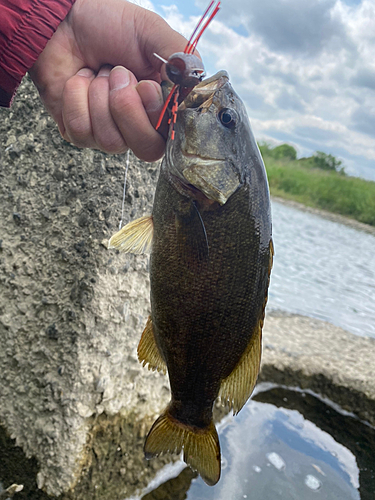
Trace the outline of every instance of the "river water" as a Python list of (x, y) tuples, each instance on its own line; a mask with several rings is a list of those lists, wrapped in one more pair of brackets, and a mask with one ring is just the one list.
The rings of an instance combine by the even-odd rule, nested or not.
[(272, 207), (275, 257), (269, 294), (268, 310), (277, 309), (325, 320), (357, 335), (375, 337), (375, 236), (307, 212), (299, 210), (274, 201)]

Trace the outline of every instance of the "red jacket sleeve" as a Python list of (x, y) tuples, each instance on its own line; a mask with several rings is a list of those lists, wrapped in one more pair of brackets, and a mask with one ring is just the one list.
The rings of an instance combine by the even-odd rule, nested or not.
[(60, 23), (67, 15), (75, 0), (0, 0), (0, 105), (9, 107), (15, 92), (23, 77), (36, 60)]

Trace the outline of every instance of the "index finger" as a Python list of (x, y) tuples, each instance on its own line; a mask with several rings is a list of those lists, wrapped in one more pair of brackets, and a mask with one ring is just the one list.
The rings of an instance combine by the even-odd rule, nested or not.
[[(109, 99), (109, 105), (112, 116), (126, 143), (132, 150), (139, 159), (147, 161), (155, 161), (163, 155), (165, 147), (165, 142), (161, 135), (157, 132), (151, 122), (146, 110), (140, 94), (137, 90), (137, 86), (138, 82), (133, 74), (125, 68), (121, 66), (114, 67), (109, 76), (109, 86), (110, 90)], [(155, 101), (160, 100), (160, 109), (162, 106), (162, 100), (161, 95), (158, 95), (155, 87), (150, 87), (155, 89)]]

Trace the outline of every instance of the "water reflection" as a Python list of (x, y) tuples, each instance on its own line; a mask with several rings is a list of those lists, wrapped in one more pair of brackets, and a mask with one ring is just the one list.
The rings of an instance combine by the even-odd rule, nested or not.
[(324, 500), (334, 500), (360, 499), (358, 490), (359, 482), (359, 472), (354, 455), (348, 450), (338, 443), (328, 434), (320, 430), (312, 423), (306, 420), (296, 411), (279, 409), (269, 404), (250, 402), (241, 416), (241, 420), (228, 426), (221, 435), (221, 441), (223, 445), (223, 453), (230, 465), (224, 469), (221, 481), (217, 486), (209, 489), (204, 486), (201, 479), (194, 480), (187, 498), (193, 500), (205, 499), (230, 500), (245, 498), (268, 500), (283, 499), (308, 500), (316, 499), (317, 491)]
[(357, 419), (343, 415), (309, 394), (277, 388), (257, 395), (255, 400), (250, 401), (235, 419), (227, 418), (220, 431), (223, 460), (222, 478), (216, 486), (208, 487), (199, 477), (192, 480), (193, 474), (187, 469), (179, 476), (142, 497), (143, 500), (186, 498), (190, 500), (236, 500), (244, 498), (255, 500), (314, 500), (318, 499), (331, 500), (372, 500), (375, 487), (374, 453), (375, 429), (361, 423)]
[(375, 337), (375, 236), (278, 203), (273, 201), (273, 227), (276, 253), (270, 288), (269, 308), (285, 310), (289, 312), (312, 316), (332, 323), (356, 334)]

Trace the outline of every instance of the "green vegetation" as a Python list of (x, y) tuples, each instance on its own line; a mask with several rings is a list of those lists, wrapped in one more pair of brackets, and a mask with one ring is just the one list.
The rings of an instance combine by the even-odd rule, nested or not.
[(263, 143), (259, 145), (265, 163), (272, 195), (300, 202), (308, 206), (322, 209), (347, 216), (368, 224), (375, 225), (375, 182), (367, 181), (363, 179), (347, 176), (342, 166), (342, 162), (331, 155), (319, 152), (308, 158), (296, 159), (296, 151), (291, 145), (283, 144), (272, 149), (268, 144)]

